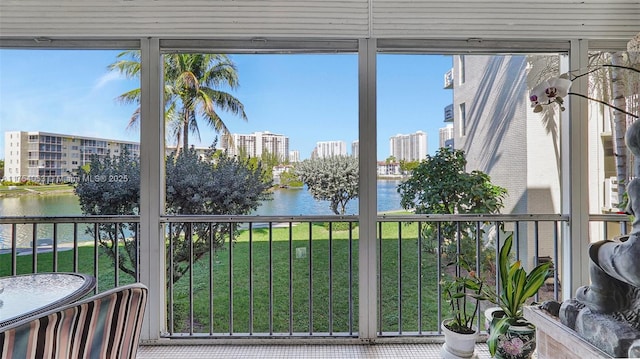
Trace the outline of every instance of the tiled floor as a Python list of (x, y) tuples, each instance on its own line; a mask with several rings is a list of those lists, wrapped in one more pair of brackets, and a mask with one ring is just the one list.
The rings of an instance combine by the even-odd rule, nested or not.
[[(200, 359), (210, 358), (221, 359), (318, 359), (331, 358), (339, 359), (343, 358), (348, 359), (354, 358), (381, 359), (441, 358), (440, 353), (441, 344), (394, 344), (352, 345), (279, 345), (175, 345), (141, 346), (138, 351), (137, 359), (167, 359), (171, 358)], [(478, 359), (490, 358), (487, 348), (485, 344), (477, 344), (475, 353)]]

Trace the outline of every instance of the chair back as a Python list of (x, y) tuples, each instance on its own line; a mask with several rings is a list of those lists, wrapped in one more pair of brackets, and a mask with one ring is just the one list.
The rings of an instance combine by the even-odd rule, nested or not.
[(142, 324), (147, 298), (147, 287), (139, 283), (114, 288), (96, 295), (17, 322), (3, 328), (0, 334), (0, 358), (7, 359), (39, 358), (48, 359), (74, 359), (78, 358), (97, 359), (134, 359), (137, 352)]

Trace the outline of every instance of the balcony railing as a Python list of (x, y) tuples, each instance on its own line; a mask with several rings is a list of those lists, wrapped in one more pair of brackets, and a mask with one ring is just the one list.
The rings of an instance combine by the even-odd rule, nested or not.
[[(376, 238), (359, 238), (358, 216), (295, 216), (291, 217), (203, 216), (163, 216), (161, 221), (165, 228), (166, 258), (166, 338), (273, 337), (356, 337), (358, 332), (359, 281), (358, 250), (360, 240), (374, 241), (377, 249), (377, 296), (378, 336), (439, 335), (439, 322), (447, 315), (443, 303), (440, 279), (450, 274), (446, 257), (461, 253), (473, 256), (477, 272), (482, 274), (489, 285), (495, 285), (497, 276), (495, 259), (502, 241), (511, 233), (514, 237), (515, 255), (528, 269), (542, 261), (552, 261), (555, 271), (535, 300), (559, 299), (561, 263), (562, 224), (568, 221), (568, 217), (560, 215), (378, 215)], [(136, 267), (138, 252), (130, 246), (137, 243), (140, 219), (135, 216), (100, 216), (96, 217), (0, 217), (0, 275), (48, 271), (71, 271), (92, 274), (98, 278), (98, 292), (138, 279)], [(598, 215), (591, 218), (593, 224), (602, 228), (592, 231), (592, 240), (627, 231), (626, 215)]]
[(453, 72), (453, 68), (451, 69), (445, 73), (444, 78), (444, 89), (452, 89), (454, 84), (453, 85), (454, 79)]
[(120, 253), (128, 249), (137, 248), (139, 216), (126, 216), (36, 217), (26, 216), (24, 217), (0, 217), (0, 276), (38, 272), (61, 271), (81, 272), (92, 275), (99, 279), (96, 286), (97, 292), (139, 280), (139, 276), (134, 267), (134, 272), (130, 274), (122, 271), (121, 267), (126, 267), (121, 256), (110, 257), (108, 249)]
[(448, 104), (444, 109), (444, 122), (453, 122), (454, 118), (453, 108), (453, 104)]

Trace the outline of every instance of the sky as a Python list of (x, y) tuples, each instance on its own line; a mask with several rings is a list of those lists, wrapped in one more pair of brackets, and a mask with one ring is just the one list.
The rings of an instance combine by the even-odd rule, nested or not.
[[(13, 50), (1, 49), (0, 57), (0, 159), (4, 159), (4, 131), (40, 131), (139, 142), (139, 128), (126, 128), (135, 106), (120, 103), (115, 99), (122, 93), (139, 87), (139, 82), (108, 70), (108, 65), (114, 62), (119, 51), (91, 50)], [(229, 54), (237, 67), (240, 85), (236, 90), (226, 89), (244, 104), (248, 119), (246, 122), (231, 114), (222, 112), (221, 117), (232, 133), (247, 134), (267, 131), (289, 137), (289, 150), (298, 150), (302, 159), (308, 158), (318, 141), (344, 141), (350, 154), (352, 142), (358, 138), (358, 81), (357, 54), (301, 54), (291, 55), (269, 54)], [(389, 137), (423, 131), (428, 134), (428, 152), (433, 155), (439, 144), (439, 128), (444, 127), (444, 108), (452, 102), (452, 91), (443, 89), (444, 75), (452, 66), (451, 57), (442, 55), (414, 55), (380, 54), (377, 60), (378, 160), (385, 160), (389, 155)], [(216, 135), (204, 121), (199, 121), (201, 140), (196, 146), (210, 146)]]

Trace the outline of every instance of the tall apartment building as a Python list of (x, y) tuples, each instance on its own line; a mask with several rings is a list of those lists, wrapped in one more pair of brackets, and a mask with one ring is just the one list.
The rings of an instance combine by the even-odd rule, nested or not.
[(444, 148), (442, 147), (450, 148), (454, 148), (454, 135), (453, 124), (450, 124), (445, 127), (439, 129), (439, 148)]
[(231, 134), (222, 136), (222, 148), (228, 151), (229, 155), (238, 155), (242, 154), (251, 157), (261, 157), (265, 152), (276, 156), (280, 161), (284, 162), (289, 160), (289, 138), (283, 135), (266, 132), (255, 132), (251, 134)]
[[(557, 133), (547, 131), (540, 115), (532, 112), (528, 98), (527, 74), (528, 70), (526, 55), (493, 56), (487, 55), (458, 55), (453, 57), (453, 103), (454, 119), (453, 134), (455, 148), (465, 150), (468, 171), (479, 170), (488, 174), (493, 184), (506, 188), (508, 192), (501, 212), (507, 214), (542, 213), (561, 213), (559, 139)], [(520, 242), (519, 252), (531, 262), (533, 256), (532, 239), (535, 232), (531, 225), (518, 226)], [(540, 239), (540, 256), (553, 255), (553, 250), (553, 228), (548, 225), (541, 225), (539, 229)], [(507, 227), (506, 231), (516, 231), (514, 227)], [(491, 89), (487, 90), (487, 83), (491, 83)]]
[(118, 156), (125, 147), (130, 154), (138, 156), (140, 152), (139, 144), (135, 142), (72, 135), (41, 132), (10, 131), (5, 133), (5, 179), (14, 182), (25, 180), (46, 183), (54, 183), (71, 181), (78, 168), (88, 163), (94, 154), (100, 157), (109, 156)]
[[(467, 155), (467, 168), (481, 170), (489, 174), (493, 183), (509, 189), (503, 213), (561, 213), (560, 138), (560, 112), (543, 120), (541, 115), (533, 112), (528, 101), (527, 72), (531, 70), (525, 56), (497, 56), (467, 55), (454, 57), (454, 67), (450, 73), (457, 74), (448, 83), (445, 79), (445, 88), (453, 88), (454, 132), (455, 148), (464, 149)], [(588, 115), (584, 120), (588, 125), (589, 167), (589, 213), (595, 214), (616, 212), (618, 206), (614, 148), (611, 124), (612, 110), (590, 100)], [(611, 238), (619, 233), (619, 228), (598, 223), (590, 223), (590, 239), (594, 241)], [(634, 95), (627, 98), (627, 110), (637, 111), (638, 97)], [(563, 55), (548, 55), (557, 56), (562, 68), (568, 68), (568, 58)], [(541, 231), (540, 238), (552, 238), (554, 233)], [(548, 255), (550, 248), (543, 246), (541, 255)], [(486, 81), (491, 82), (491, 91), (486, 90)], [(600, 98), (596, 92), (592, 97)]]
[[(454, 111), (454, 143), (456, 149), (463, 149), (466, 154), (468, 171), (476, 169), (489, 174), (493, 183), (509, 189), (503, 213), (560, 213), (560, 163), (557, 133), (548, 133), (539, 114), (535, 114), (530, 107), (528, 96), (529, 91), (526, 80), (528, 68), (526, 55), (493, 56), (489, 55), (459, 55), (453, 57), (454, 63), (453, 107)], [(491, 82), (491, 92), (486, 91), (486, 83)]]
[(397, 161), (420, 161), (426, 158), (427, 152), (427, 134), (422, 131), (418, 131), (411, 134), (400, 134), (390, 137), (389, 144), (390, 142), (390, 156), (394, 156)]
[(359, 157), (359, 140), (356, 140), (352, 142), (351, 147), (351, 152), (352, 156), (357, 157)]
[(347, 154), (346, 147), (346, 143), (343, 141), (321, 141), (316, 143), (316, 147), (314, 151), (314, 156), (318, 158), (323, 158), (335, 156), (346, 156)]
[(300, 152), (297, 150), (293, 150), (289, 152), (289, 162), (291, 163), (295, 163), (300, 162)]

